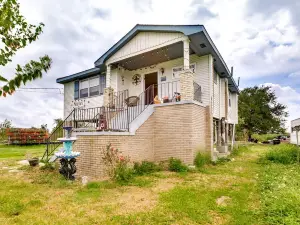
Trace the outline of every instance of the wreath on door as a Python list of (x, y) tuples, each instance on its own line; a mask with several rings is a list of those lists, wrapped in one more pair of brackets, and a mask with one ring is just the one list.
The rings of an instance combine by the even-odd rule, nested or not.
[(135, 74), (132, 78), (132, 83), (133, 85), (137, 85), (141, 83), (141, 75), (139, 74)]

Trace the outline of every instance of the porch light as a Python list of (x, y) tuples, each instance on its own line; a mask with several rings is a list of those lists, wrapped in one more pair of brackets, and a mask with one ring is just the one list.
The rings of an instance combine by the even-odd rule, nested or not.
[(207, 46), (203, 43), (201, 43), (200, 46), (201, 48), (205, 48)]
[(164, 73), (164, 68), (161, 68), (160, 71), (163, 76)]

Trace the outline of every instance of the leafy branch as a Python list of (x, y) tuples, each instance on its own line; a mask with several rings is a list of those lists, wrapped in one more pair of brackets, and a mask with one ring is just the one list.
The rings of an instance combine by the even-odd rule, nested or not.
[[(43, 22), (37, 25), (28, 24), (25, 19), (20, 13), (20, 4), (15, 0), (0, 0), (0, 38), (2, 43), (0, 51), (0, 66), (4, 66), (8, 63), (12, 61), (12, 57), (15, 55), (18, 50), (24, 48), (29, 44), (37, 40), (39, 36), (42, 32), (44, 26)], [(0, 87), (0, 96), (6, 96), (6, 94), (12, 94), (16, 88), (20, 87), (21, 83), (26, 84), (26, 82), (42, 77), (43, 70), (45, 73), (50, 69), (52, 61), (49, 56), (46, 55), (42, 57), (41, 56), (39, 61), (34, 61), (32, 60), (23, 67), (17, 65), (15, 77), (13, 79), (9, 80), (0, 73), (0, 81), (7, 82), (3, 87)]]

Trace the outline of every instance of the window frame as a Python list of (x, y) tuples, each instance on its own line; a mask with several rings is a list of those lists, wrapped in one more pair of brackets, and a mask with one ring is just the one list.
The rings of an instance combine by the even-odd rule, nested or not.
[[(104, 89), (106, 86), (106, 75), (104, 74), (100, 75), (99, 75), (87, 78), (80, 80), (79, 81), (78, 99), (82, 99), (95, 97), (100, 96), (104, 94)], [(81, 97), (81, 90), (85, 89), (87, 88), (82, 88), (82, 83), (84, 82), (87, 81), (88, 83), (88, 96), (84, 97)], [(91, 97), (90, 93), (90, 89), (98, 86), (98, 88), (99, 94), (93, 95)], [(90, 86), (90, 80), (96, 79), (94, 78), (98, 78), (99, 82), (98, 85), (94, 86)], [(105, 77), (101, 79), (101, 77)], [(104, 83), (100, 83), (103, 82), (104, 79)], [(101, 92), (101, 88), (103, 89)]]

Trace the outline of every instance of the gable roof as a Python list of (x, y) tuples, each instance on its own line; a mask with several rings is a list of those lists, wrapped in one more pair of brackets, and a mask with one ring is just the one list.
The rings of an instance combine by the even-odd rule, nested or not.
[(132, 38), (136, 36), (137, 33), (142, 32), (179, 32), (184, 34), (187, 36), (197, 33), (202, 31), (204, 27), (201, 25), (142, 25), (138, 24), (132, 29), (122, 38), (98, 59), (94, 62), (95, 66), (99, 66), (103, 64), (106, 60), (120, 49), (129, 42)]
[(209, 45), (207, 49), (213, 56), (216, 60), (216, 64), (219, 69), (223, 72), (219, 74), (222, 78), (227, 77), (228, 81), (229, 89), (234, 92), (240, 92), (224, 60), (211, 39), (203, 25), (150, 25), (138, 24), (133, 28), (123, 37), (106, 52), (99, 58), (94, 62), (95, 67), (88, 70), (71, 75), (66, 77), (58, 78), (57, 81), (59, 83), (65, 83), (74, 80), (82, 78), (87, 77), (96, 73), (104, 72), (106, 69), (105, 65), (105, 61), (109, 59), (113, 55), (125, 45), (134, 37), (140, 32), (179, 32), (189, 37), (194, 46), (198, 46), (198, 40), (205, 40)]

